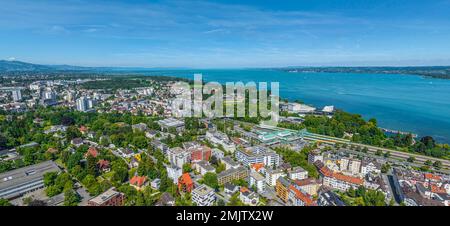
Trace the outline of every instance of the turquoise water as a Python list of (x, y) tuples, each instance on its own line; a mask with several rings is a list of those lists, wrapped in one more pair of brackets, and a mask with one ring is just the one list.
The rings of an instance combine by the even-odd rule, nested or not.
[(147, 75), (167, 75), (192, 79), (194, 73), (202, 73), (204, 81), (217, 81), (221, 83), (231, 81), (280, 82), (280, 97), (292, 100), (299, 99), (308, 104), (320, 107), (331, 105), (349, 112), (361, 114), (366, 119), (377, 118), (379, 126), (390, 129), (412, 132), (421, 136), (430, 135), (441, 142), (450, 143), (450, 80), (426, 78), (419, 76), (409, 75), (334, 73), (291, 73), (274, 70), (256, 69), (234, 70), (220, 70), (172, 70), (148, 72), (141, 72)]

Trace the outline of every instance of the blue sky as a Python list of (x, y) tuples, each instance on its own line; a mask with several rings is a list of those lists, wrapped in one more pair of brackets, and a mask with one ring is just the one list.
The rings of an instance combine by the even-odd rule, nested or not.
[(235, 0), (189, 1), (129, 1), (73, 0), (69, 1), (31, 0), (0, 0), (0, 59), (12, 59), (43, 64), (66, 64), (88, 66), (188, 67), (203, 68), (265, 67), (309, 65), (450, 65), (450, 0), (435, 0), (431, 1), (417, 0), (361, 0), (357, 1), (319, 0), (272, 1), (268, 0), (239, 1)]

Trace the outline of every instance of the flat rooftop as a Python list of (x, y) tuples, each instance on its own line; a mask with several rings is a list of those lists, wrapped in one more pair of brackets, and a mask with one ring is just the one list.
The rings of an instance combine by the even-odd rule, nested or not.
[(184, 122), (180, 120), (173, 118), (169, 118), (162, 120), (158, 121), (158, 124), (163, 125), (169, 127), (176, 127), (183, 126), (184, 124)]
[(200, 195), (198, 196), (203, 196), (207, 195), (212, 192), (214, 192), (214, 190), (208, 186), (203, 184), (203, 185), (200, 186), (196, 188), (191, 192)]
[(100, 205), (106, 202), (119, 193), (120, 192), (116, 191), (114, 187), (112, 187), (103, 193), (98, 196), (91, 199), (90, 202), (93, 202)]
[(0, 197), (6, 197), (17, 191), (24, 190), (20, 188), (27, 184), (37, 184), (43, 179), (43, 175), (48, 172), (60, 172), (59, 167), (52, 161), (46, 161), (41, 163), (13, 170), (0, 174)]

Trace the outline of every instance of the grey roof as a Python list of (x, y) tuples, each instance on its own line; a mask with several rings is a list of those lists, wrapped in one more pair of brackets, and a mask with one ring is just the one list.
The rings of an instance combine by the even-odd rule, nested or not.
[(250, 177), (252, 177), (256, 180), (258, 181), (262, 180), (266, 180), (265, 179), (260, 173), (254, 172), (253, 171), (250, 173)]
[(48, 161), (17, 169), (0, 174), (0, 197), (5, 198), (10, 198), (21, 195), (23, 193), (36, 188), (43, 187), (43, 175), (48, 172), (59, 172), (60, 170), (56, 164), (52, 161)]
[(220, 178), (237, 172), (243, 171), (247, 171), (247, 169), (242, 166), (237, 167), (239, 168), (232, 168), (221, 172), (217, 175), (219, 179)]
[(331, 191), (326, 191), (320, 194), (320, 195), (323, 200), (325, 200), (325, 203), (320, 202), (320, 204), (324, 205), (337, 206), (345, 206), (345, 203), (340, 199), (338, 195)]
[(288, 181), (283, 177), (279, 177), (278, 179), (282, 185), (283, 184), (285, 187), (289, 187), (290, 184), (289, 181)]
[(239, 164), (239, 163), (233, 160), (230, 156), (227, 156), (223, 158), (222, 157), (221, 161), (226, 162), (226, 163), (231, 165), (234, 166), (238, 166)]
[(224, 186), (224, 188), (232, 191), (236, 189), (237, 187), (237, 186), (230, 183), (225, 183)]

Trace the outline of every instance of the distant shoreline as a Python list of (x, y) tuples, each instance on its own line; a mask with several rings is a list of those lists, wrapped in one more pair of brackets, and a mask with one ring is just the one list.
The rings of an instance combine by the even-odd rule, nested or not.
[[(329, 73), (361, 73), (384, 74), (396, 74), (415, 75), (433, 78), (450, 79), (450, 66), (353, 66), (293, 66), (291, 67), (279, 67), (257, 68), (240, 68), (243, 69), (250, 69), (276, 70), (294, 73), (312, 73), (316, 72)], [(180, 70), (204, 70), (197, 68), (165, 68), (113, 67), (89, 67), (66, 65), (43, 65), (17, 61), (12, 61), (0, 60), (0, 75), (16, 75), (22, 73), (60, 73), (64, 72), (71, 73), (98, 73), (102, 74), (115, 73), (127, 73), (151, 71)]]
[(410, 75), (414, 75), (421, 76), (428, 78), (443, 79), (450, 79), (450, 66), (429, 66), (407, 67), (385, 67), (379, 66), (381, 67), (299, 67), (279, 68), (278, 70), (290, 73), (353, 73), (386, 74)]

